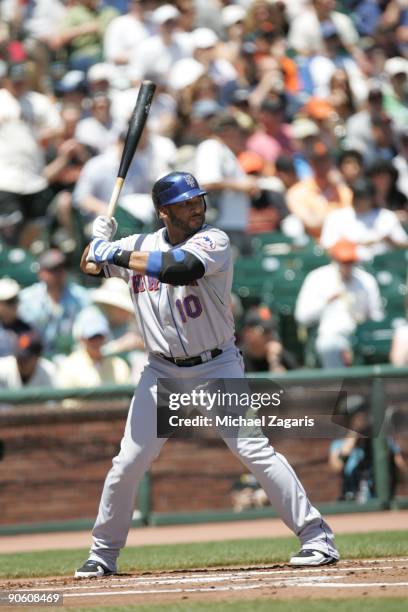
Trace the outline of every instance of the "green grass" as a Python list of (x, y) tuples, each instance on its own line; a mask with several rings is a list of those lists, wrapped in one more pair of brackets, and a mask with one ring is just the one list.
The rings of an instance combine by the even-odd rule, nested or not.
[[(120, 572), (137, 571), (178, 570), (193, 568), (260, 565), (287, 561), (291, 553), (296, 552), (299, 547), (294, 537), (283, 538), (236, 540), (217, 542), (131, 547), (125, 549), (120, 558)], [(21, 578), (66, 575), (72, 575), (73, 571), (87, 559), (88, 549), (80, 550), (46, 551), (0, 555), (0, 578)], [(408, 533), (402, 531), (339, 535), (336, 539), (341, 554), (344, 559), (380, 557), (408, 556)]]
[(256, 599), (249, 601), (236, 601), (215, 603), (207, 602), (186, 602), (178, 604), (140, 605), (115, 607), (111, 606), (103, 606), (84, 608), (64, 608), (64, 612), (97, 612), (101, 609), (105, 612), (129, 612), (133, 610), (141, 612), (181, 612), (292, 612), (296, 609), (300, 612), (401, 612), (407, 609), (407, 600), (403, 598), (358, 598), (340, 600), (330, 599), (303, 599), (289, 600), (267, 599)]

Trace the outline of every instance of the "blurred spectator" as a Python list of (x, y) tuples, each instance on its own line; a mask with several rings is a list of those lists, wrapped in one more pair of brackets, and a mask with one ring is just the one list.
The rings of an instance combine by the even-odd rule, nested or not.
[(269, 505), (269, 501), (265, 492), (252, 474), (242, 474), (238, 480), (234, 483), (231, 494), (232, 506), (234, 512), (238, 513), (251, 508), (259, 508)]
[(365, 69), (366, 65), (364, 55), (359, 48), (359, 36), (349, 16), (335, 10), (336, 5), (335, 0), (312, 0), (311, 5), (305, 8), (291, 23), (288, 36), (289, 40), (289, 45), (299, 54), (307, 57), (316, 54), (323, 54), (328, 51), (325, 46), (324, 28), (330, 26), (334, 28), (342, 45), (353, 58)]
[(287, 202), (289, 210), (302, 221), (306, 232), (314, 237), (319, 238), (325, 220), (329, 213), (337, 208), (341, 209), (350, 207), (351, 201), (351, 192), (345, 183), (341, 181), (334, 167), (332, 158), (326, 146), (320, 142), (316, 142), (310, 152), (310, 163), (313, 173), (312, 177), (300, 181), (289, 189), (287, 193)]
[(108, 62), (125, 69), (124, 72), (127, 78), (127, 69), (132, 56), (136, 52), (141, 42), (148, 37), (149, 33), (143, 21), (144, 15), (143, 2), (140, 0), (128, 0), (128, 6), (127, 13), (116, 17), (110, 22), (106, 29), (104, 39), (104, 56)]
[(53, 363), (42, 357), (43, 347), (43, 343), (40, 335), (34, 329), (23, 333), (18, 336), (15, 355), (11, 355), (0, 358), (0, 389), (19, 389), (23, 387), (54, 387), (56, 382), (55, 378), (56, 374), (56, 369)]
[[(320, 130), (316, 122), (307, 117), (300, 116), (294, 119), (291, 125), (291, 134), (294, 142), (295, 152), (293, 156), (287, 156), (288, 160), (292, 157), (297, 177), (300, 180), (312, 177), (312, 170), (309, 161), (310, 153), (317, 142), (321, 140)], [(290, 183), (285, 184), (287, 190), (298, 181), (293, 181), (293, 174)], [(279, 157), (275, 165), (275, 172), (279, 174), (278, 163)]]
[(350, 187), (359, 179), (364, 178), (364, 167), (362, 154), (357, 149), (347, 149), (341, 151), (338, 157), (338, 163), (337, 161), (338, 168), (345, 183)]
[(95, 155), (104, 153), (107, 148), (115, 143), (120, 132), (119, 126), (114, 124), (110, 109), (110, 101), (108, 95), (103, 92), (95, 92), (91, 97), (90, 116), (82, 119), (78, 123), (75, 133), (75, 137), (81, 144), (86, 146)]
[(85, 72), (94, 64), (101, 61), (103, 48), (103, 36), (110, 21), (118, 15), (117, 11), (109, 7), (105, 7), (97, 0), (76, 0), (76, 2), (69, 5), (60, 23), (53, 41), (53, 47), (57, 49), (63, 48), (67, 49), (68, 57), (68, 69), (73, 70), (81, 70)]
[(397, 188), (404, 194), (407, 199), (408, 197), (408, 126), (402, 130), (398, 133), (399, 143), (399, 152), (397, 156), (393, 158), (393, 163), (397, 170), (398, 174)]
[(124, 360), (118, 357), (104, 355), (102, 349), (110, 335), (108, 320), (96, 309), (91, 306), (79, 314), (75, 322), (74, 333), (80, 346), (61, 362), (58, 371), (58, 387), (92, 387), (104, 384), (124, 384), (130, 382), (130, 369)]
[(54, 355), (67, 352), (72, 345), (72, 330), (75, 318), (83, 308), (90, 303), (90, 298), (87, 290), (73, 281), (69, 281), (67, 277), (66, 262), (65, 256), (56, 249), (50, 249), (41, 255), (39, 259), (39, 282), (24, 289), (20, 292), (19, 314), (22, 319), (37, 329), (41, 334), (44, 341), (44, 350), (47, 355)]
[(259, 115), (260, 124), (258, 130), (248, 138), (247, 147), (262, 156), (266, 162), (272, 163), (276, 161), (277, 157), (283, 154), (290, 154), (294, 152), (294, 146), (291, 138), (290, 127), (285, 122), (285, 101), (283, 95), (269, 95), (267, 99), (261, 104)]
[(358, 259), (355, 244), (341, 239), (328, 251), (333, 261), (329, 264), (318, 268), (307, 274), (296, 302), (295, 317), (298, 323), (307, 327), (317, 326), (317, 334), (315, 346), (321, 365), (325, 368), (349, 366), (352, 364), (352, 354), (351, 339), (358, 325), (367, 320), (381, 320), (383, 316), (381, 297), (377, 283), (373, 276), (355, 265)]
[[(251, 198), (251, 204), (247, 232), (250, 234), (254, 234), (273, 231), (279, 229), (281, 222), (289, 213), (283, 193), (282, 185), (280, 181), (274, 177), (261, 177), (265, 166), (264, 159), (256, 153), (252, 151), (244, 151), (237, 157), (241, 167), (247, 175), (254, 176), (259, 178), (258, 184), (260, 189), (259, 193)], [(283, 165), (281, 162), (281, 169)]]
[[(390, 354), (390, 363), (397, 367), (401, 367), (408, 366), (408, 322), (407, 317), (404, 323), (396, 328), (394, 332)], [(406, 311), (408, 314), (408, 298), (406, 301)]]
[[(149, 135), (149, 130), (145, 128), (140, 139), (137, 150), (129, 169), (122, 191), (120, 203), (131, 214), (145, 223), (151, 222), (154, 217), (154, 209), (150, 195), (152, 186), (157, 177), (162, 176), (170, 171), (171, 163), (175, 156), (175, 148), (171, 140), (158, 135)], [(74, 203), (84, 214), (92, 217), (101, 214), (106, 214), (108, 205), (113, 189), (124, 144), (126, 133), (122, 132), (114, 146), (110, 147), (104, 153), (89, 160), (83, 167), (73, 194)], [(138, 197), (138, 206), (134, 205)]]
[(384, 88), (384, 110), (394, 122), (397, 127), (405, 128), (408, 123), (408, 59), (400, 57), (394, 57), (386, 60), (384, 67), (385, 72), (389, 78), (389, 86)]
[(246, 11), (243, 6), (235, 4), (230, 4), (223, 7), (221, 15), (221, 20), (225, 35), (224, 43), (221, 46), (220, 55), (234, 64), (238, 60), (244, 39), (244, 22), (246, 15)]
[(87, 100), (87, 84), (85, 72), (78, 70), (72, 70), (65, 73), (62, 78), (55, 83), (55, 92), (58, 97), (59, 102), (59, 106), (62, 110), (66, 106), (75, 106), (79, 109), (82, 116), (85, 111), (85, 108)]
[[(349, 395), (347, 399), (347, 411), (350, 418), (348, 427), (351, 431), (342, 439), (332, 440), (329, 451), (329, 468), (336, 474), (340, 474), (342, 479), (339, 500), (349, 501), (354, 500), (360, 503), (365, 503), (375, 496), (374, 467), (372, 448), (372, 429), (369, 408), (364, 398), (358, 395)], [(399, 471), (406, 472), (407, 466), (400, 448), (394, 439), (390, 435), (387, 439), (388, 455), (387, 459), (390, 472), (390, 481), (391, 495), (394, 495)]]
[(76, 105), (68, 104), (61, 109), (61, 116), (63, 123), (63, 129), (59, 136), (53, 139), (48, 146), (46, 152), (47, 166), (45, 170), (50, 186), (50, 190), (54, 197), (47, 210), (47, 216), (53, 219), (54, 223), (50, 230), (51, 235), (55, 229), (55, 234), (51, 236), (50, 241), (57, 244), (66, 253), (75, 249), (74, 223), (72, 212), (72, 192), (84, 164), (91, 156), (90, 150), (75, 138), (75, 133), (81, 114), (80, 108)]
[(268, 308), (260, 307), (249, 311), (244, 319), (241, 334), (241, 339), (240, 348), (242, 352), (245, 368), (247, 372), (273, 372), (277, 373), (298, 367), (298, 363), (292, 354), (284, 348), (278, 336), (276, 324)]
[(18, 317), (17, 311), (20, 286), (15, 280), (3, 277), (0, 281), (0, 358), (14, 353), (17, 335), (30, 331), (30, 326)]
[(213, 119), (212, 126), (212, 136), (200, 143), (196, 150), (195, 173), (198, 181), (204, 189), (209, 191), (211, 204), (215, 205), (218, 212), (217, 227), (227, 232), (232, 242), (241, 254), (248, 253), (250, 249), (249, 242), (246, 234), (250, 204), (250, 197), (259, 193), (256, 177), (246, 176), (239, 164), (236, 156), (244, 149), (244, 136), (238, 122), (232, 114), (224, 113)]
[(397, 189), (398, 172), (394, 165), (390, 162), (385, 160), (378, 160), (369, 166), (367, 170), (367, 175), (370, 179), (374, 188), (374, 198), (376, 206), (380, 208), (386, 208), (395, 211), (398, 216), (402, 215), (401, 222), (407, 220), (408, 204), (407, 197)]
[(178, 21), (180, 14), (179, 10), (174, 6), (170, 4), (165, 4), (153, 11), (152, 20), (154, 24), (158, 29), (158, 33), (142, 41), (135, 51), (132, 57), (129, 68), (129, 76), (132, 82), (137, 84), (144, 78), (147, 73), (155, 72), (156, 74), (165, 78), (174, 64), (179, 60), (191, 56), (191, 44), (185, 36), (177, 31)]
[(347, 239), (356, 245), (359, 260), (370, 260), (376, 255), (387, 252), (393, 248), (408, 248), (408, 236), (394, 212), (385, 208), (377, 207), (375, 197), (376, 193), (373, 183), (362, 178), (352, 185), (352, 206), (341, 210), (335, 211), (328, 215), (324, 223), (321, 239), (321, 243), (324, 248), (330, 248), (341, 239)]
[(379, 85), (373, 84), (369, 90), (367, 96), (366, 107), (349, 118), (346, 123), (346, 141), (344, 145), (347, 149), (355, 149), (360, 151), (366, 161), (370, 162), (375, 155), (374, 148), (375, 150), (372, 127), (372, 118), (379, 115), (383, 112), (383, 94)]
[(139, 332), (136, 327), (133, 304), (127, 284), (122, 279), (113, 277), (104, 280), (99, 288), (92, 292), (92, 300), (102, 311), (108, 322), (110, 329), (110, 341), (103, 348), (103, 354), (106, 355), (118, 353), (128, 353), (135, 350), (143, 349), (144, 345)]

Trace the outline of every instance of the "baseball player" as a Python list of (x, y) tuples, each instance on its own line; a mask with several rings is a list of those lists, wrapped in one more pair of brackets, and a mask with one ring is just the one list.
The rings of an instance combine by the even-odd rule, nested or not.
[[(99, 269), (106, 267), (111, 275), (121, 276), (128, 283), (135, 310), (135, 315), (149, 354), (149, 360), (132, 400), (120, 449), (106, 478), (93, 534), (93, 543), (88, 561), (74, 573), (77, 578), (101, 577), (116, 573), (118, 556), (127, 538), (139, 482), (166, 440), (157, 437), (156, 424), (157, 379), (227, 379), (244, 377), (242, 358), (234, 343), (234, 324), (230, 308), (233, 265), (228, 236), (220, 230), (205, 223), (205, 191), (200, 188), (194, 176), (185, 172), (172, 172), (154, 183), (152, 194), (154, 206), (165, 227), (152, 234), (132, 235), (111, 243), (117, 225), (116, 220), (101, 216), (95, 220), (93, 230), (94, 238), (83, 254), (80, 268), (85, 272), (87, 260), (96, 263)], [(263, 487), (271, 503), (286, 524), (298, 536), (302, 549), (289, 560), (295, 566), (317, 566), (336, 562), (339, 558), (332, 531), (309, 501), (302, 485), (286, 459), (274, 450), (264, 435), (256, 438), (225, 438), (226, 443)]]

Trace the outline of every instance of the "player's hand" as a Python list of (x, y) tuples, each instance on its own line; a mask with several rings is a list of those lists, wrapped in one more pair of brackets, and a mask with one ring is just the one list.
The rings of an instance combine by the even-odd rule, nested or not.
[(98, 215), (94, 221), (92, 227), (92, 238), (99, 238), (106, 241), (111, 241), (116, 233), (118, 225), (116, 219), (113, 217), (109, 217), (105, 215)]
[(91, 241), (89, 247), (89, 251), (86, 260), (89, 262), (93, 262), (97, 264), (112, 263), (114, 255), (120, 250), (120, 247), (109, 242), (97, 238)]

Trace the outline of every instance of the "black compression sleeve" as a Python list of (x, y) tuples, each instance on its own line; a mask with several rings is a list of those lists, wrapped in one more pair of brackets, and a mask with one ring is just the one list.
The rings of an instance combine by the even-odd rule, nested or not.
[(188, 252), (181, 249), (174, 249), (167, 252), (163, 253), (161, 270), (158, 277), (160, 281), (172, 285), (186, 285), (204, 276), (205, 272), (205, 268), (202, 262), (195, 256)]

